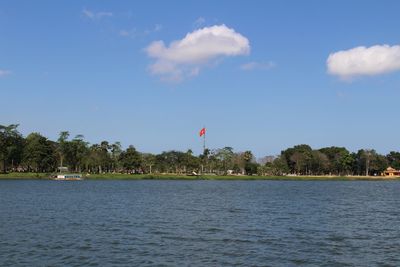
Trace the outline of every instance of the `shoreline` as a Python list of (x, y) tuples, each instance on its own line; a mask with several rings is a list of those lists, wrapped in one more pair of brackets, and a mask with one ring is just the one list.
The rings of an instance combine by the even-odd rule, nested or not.
[[(174, 174), (114, 174), (90, 174), (83, 175), (84, 180), (185, 180), (189, 181), (202, 180), (215, 180), (238, 181), (266, 180), (287, 181), (393, 181), (400, 180), (400, 177), (365, 176), (250, 176), (242, 175), (238, 176), (230, 175), (205, 175), (193, 176)], [(0, 174), (0, 180), (50, 180), (51, 173), (8, 173), (6, 174)]]

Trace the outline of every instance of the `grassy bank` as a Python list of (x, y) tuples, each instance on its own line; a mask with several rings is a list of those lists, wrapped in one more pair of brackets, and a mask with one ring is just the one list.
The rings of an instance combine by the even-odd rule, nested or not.
[(47, 173), (25, 173), (17, 172), (15, 173), (9, 173), (3, 174), (5, 173), (0, 173), (0, 179), (5, 179), (3, 180), (12, 179), (10, 180), (17, 179), (22, 179), (20, 180), (27, 179), (49, 179), (49, 178), (51, 174)]
[[(371, 180), (375, 181), (380, 180), (400, 180), (400, 178), (389, 178), (369, 176), (228, 176), (208, 175), (192, 176), (172, 174), (134, 174), (136, 175), (128, 174), (91, 174), (89, 175), (84, 175), (86, 180), (271, 180), (304, 181), (338, 181), (361, 180)], [(9, 173), (5, 174), (0, 174), (0, 179), (6, 180), (23, 179), (50, 179), (51, 174), (47, 173)]]

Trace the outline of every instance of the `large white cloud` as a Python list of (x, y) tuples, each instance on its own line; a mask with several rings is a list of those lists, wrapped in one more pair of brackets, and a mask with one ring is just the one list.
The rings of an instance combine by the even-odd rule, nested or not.
[(152, 42), (146, 49), (148, 56), (155, 59), (154, 63), (150, 65), (149, 69), (153, 74), (160, 75), (163, 79), (177, 81), (184, 79), (185, 77), (197, 75), (202, 67), (216, 58), (249, 54), (250, 50), (249, 40), (247, 38), (224, 25), (214, 25), (216, 26), (207, 27), (188, 33), (183, 39), (174, 41), (167, 46), (161, 41)]
[(329, 55), (327, 62), (328, 73), (338, 76), (343, 79), (349, 79), (353, 77), (367, 75), (375, 75), (400, 70), (400, 46), (398, 45), (393, 46), (385, 45), (377, 45), (369, 47), (360, 46), (349, 50), (338, 51)]

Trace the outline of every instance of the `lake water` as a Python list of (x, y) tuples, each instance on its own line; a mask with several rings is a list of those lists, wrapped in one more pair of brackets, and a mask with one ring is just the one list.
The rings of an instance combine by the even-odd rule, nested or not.
[(85, 181), (77, 182), (33, 181), (0, 181), (0, 266), (196, 266), (324, 266), (400, 266), (400, 182), (336, 181), (110, 181)]

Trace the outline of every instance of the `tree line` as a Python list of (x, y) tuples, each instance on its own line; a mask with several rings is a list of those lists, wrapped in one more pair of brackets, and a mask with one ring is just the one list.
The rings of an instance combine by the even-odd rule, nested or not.
[(190, 149), (185, 152), (172, 150), (157, 154), (138, 152), (132, 144), (124, 150), (119, 142), (111, 143), (105, 140), (95, 145), (85, 141), (83, 135), (76, 135), (72, 139), (68, 131), (62, 131), (55, 142), (38, 133), (34, 132), (24, 137), (18, 130), (18, 124), (12, 124), (7, 126), (0, 125), (0, 167), (2, 172), (42, 172), (47, 173), (56, 172), (59, 166), (66, 167), (73, 172), (100, 173), (172, 173), (177, 174), (204, 173), (212, 173), (220, 175), (231, 174), (264, 175), (286, 175), (290, 174), (305, 175), (378, 175), (389, 166), (400, 170), (400, 152), (393, 151), (386, 155), (379, 154), (373, 149), (361, 149), (356, 152), (351, 152), (343, 147), (327, 147), (319, 149), (312, 149), (309, 145), (303, 144), (292, 147), (282, 151), (279, 156), (269, 156), (256, 160), (251, 151), (237, 152), (231, 147), (227, 147), (216, 149), (205, 149), (201, 155), (194, 155)]

